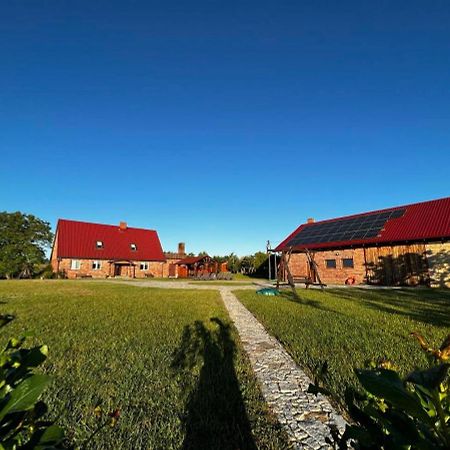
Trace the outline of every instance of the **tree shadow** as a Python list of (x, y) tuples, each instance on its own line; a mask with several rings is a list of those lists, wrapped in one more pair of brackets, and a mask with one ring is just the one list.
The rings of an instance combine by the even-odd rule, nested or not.
[(424, 288), (378, 289), (341, 288), (339, 289), (328, 289), (327, 293), (340, 298), (354, 302), (366, 307), (386, 313), (401, 316), (424, 323), (444, 327), (450, 327), (450, 290), (444, 290)]
[(335, 309), (330, 308), (323, 302), (316, 300), (308, 298), (302, 298), (301, 293), (297, 298), (292, 291), (280, 291), (280, 297), (287, 300), (300, 305), (303, 305), (318, 309), (324, 312), (330, 312), (337, 315), (341, 315), (343, 314)]
[(450, 281), (450, 252), (444, 249), (434, 253), (430, 250), (419, 252), (410, 252), (402, 254), (396, 257), (391, 254), (379, 256), (375, 259), (366, 263), (366, 281), (370, 284), (376, 284), (388, 286), (416, 286), (420, 285), (437, 287), (442, 288), (448, 288)]
[(192, 373), (200, 369), (194, 389), (189, 389), (186, 412), (183, 421), (186, 432), (182, 448), (186, 450), (201, 449), (231, 450), (240, 449), (256, 450), (256, 445), (253, 438), (234, 365), (234, 358), (236, 350), (235, 344), (231, 334), (230, 325), (223, 323), (219, 318), (211, 318), (213, 326), (208, 329), (201, 320), (185, 327), (182, 336), (180, 347), (173, 356), (172, 367), (178, 374), (181, 381), (192, 378)]

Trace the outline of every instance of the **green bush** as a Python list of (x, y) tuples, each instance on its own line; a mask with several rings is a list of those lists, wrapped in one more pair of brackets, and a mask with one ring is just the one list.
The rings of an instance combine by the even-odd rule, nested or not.
[[(400, 377), (398, 370), (389, 361), (381, 361), (367, 369), (358, 369), (354, 372), (365, 391), (359, 392), (349, 387), (346, 395), (348, 410), (354, 423), (347, 426), (343, 436), (339, 437), (336, 430), (332, 430), (335, 448), (347, 449), (350, 441), (355, 448), (363, 450), (388, 449), (408, 449), (415, 450), (450, 449), (450, 404), (448, 371), (450, 366), (450, 334), (444, 341), (438, 350), (428, 346), (422, 336), (417, 333), (412, 333), (418, 340), (422, 348), (426, 352), (430, 363), (428, 368), (414, 371), (404, 378)], [(311, 385), (309, 391), (327, 393), (325, 389), (318, 386), (319, 380), (316, 380), (316, 385)], [(326, 365), (318, 379), (326, 377)]]
[[(29, 349), (23, 348), (25, 337), (17, 339), (12, 337), (0, 354), (0, 449), (5, 450), (28, 449), (61, 449), (64, 436), (63, 430), (51, 422), (44, 420), (47, 410), (46, 404), (38, 400), (50, 381), (47, 375), (34, 373), (34, 369), (43, 363), (47, 356), (48, 348), (44, 345)], [(0, 315), (0, 328), (6, 326), (14, 317), (10, 315)]]

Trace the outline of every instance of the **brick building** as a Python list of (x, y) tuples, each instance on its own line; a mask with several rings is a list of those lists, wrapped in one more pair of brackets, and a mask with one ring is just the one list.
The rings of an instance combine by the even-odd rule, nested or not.
[[(416, 285), (420, 284), (443, 287), (450, 287), (450, 197), (446, 198), (317, 222), (310, 218), (277, 246), (276, 251), (290, 253), (289, 268), (293, 278), (307, 278), (317, 282), (316, 269), (324, 284), (365, 283), (388, 285)], [(317, 264), (312, 268), (304, 251), (309, 251)]]
[(141, 278), (150, 277), (168, 277), (172, 268), (176, 271), (170, 276), (177, 276), (175, 263), (185, 257), (184, 244), (179, 244), (179, 254), (164, 254), (156, 231), (129, 227), (123, 221), (117, 226), (91, 223), (59, 219), (51, 254), (51, 262), (53, 270), (57, 273), (62, 273), (69, 278), (91, 277), (96, 278), (121, 277)]

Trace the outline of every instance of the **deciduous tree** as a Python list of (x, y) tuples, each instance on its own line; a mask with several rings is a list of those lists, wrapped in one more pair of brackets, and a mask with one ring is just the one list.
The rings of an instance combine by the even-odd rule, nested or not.
[(31, 276), (36, 266), (45, 262), (45, 251), (51, 244), (53, 237), (49, 223), (42, 220), (32, 215), (24, 214), (20, 212), (9, 213), (7, 212), (0, 212), (0, 275), (7, 278)]

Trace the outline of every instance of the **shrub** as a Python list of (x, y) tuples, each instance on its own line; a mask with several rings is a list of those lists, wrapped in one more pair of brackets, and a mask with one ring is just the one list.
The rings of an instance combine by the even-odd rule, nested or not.
[[(349, 442), (353, 441), (353, 446), (362, 450), (383, 449), (416, 449), (425, 450), (450, 448), (450, 402), (448, 376), (450, 357), (450, 334), (438, 349), (431, 348), (418, 333), (412, 333), (418, 340), (423, 350), (427, 353), (430, 364), (428, 368), (414, 371), (402, 379), (394, 366), (389, 361), (381, 361), (369, 368), (355, 370), (356, 375), (364, 389), (363, 393), (348, 388), (346, 398), (349, 412), (355, 423), (347, 426), (344, 435), (340, 438), (333, 429), (334, 446), (344, 450)], [(310, 392), (326, 392), (324, 388), (317, 387), (318, 379), (315, 386), (310, 386)], [(326, 364), (322, 371), (322, 377), (326, 377)]]
[[(51, 422), (43, 419), (48, 411), (45, 403), (38, 400), (50, 381), (47, 375), (34, 373), (34, 369), (43, 363), (47, 357), (48, 349), (45, 345), (34, 347), (29, 349), (23, 348), (25, 337), (17, 339), (12, 337), (0, 354), (0, 448), (5, 450), (26, 449), (61, 449), (64, 436), (63, 430)], [(0, 328), (5, 326), (15, 318), (10, 315), (0, 315)]]

